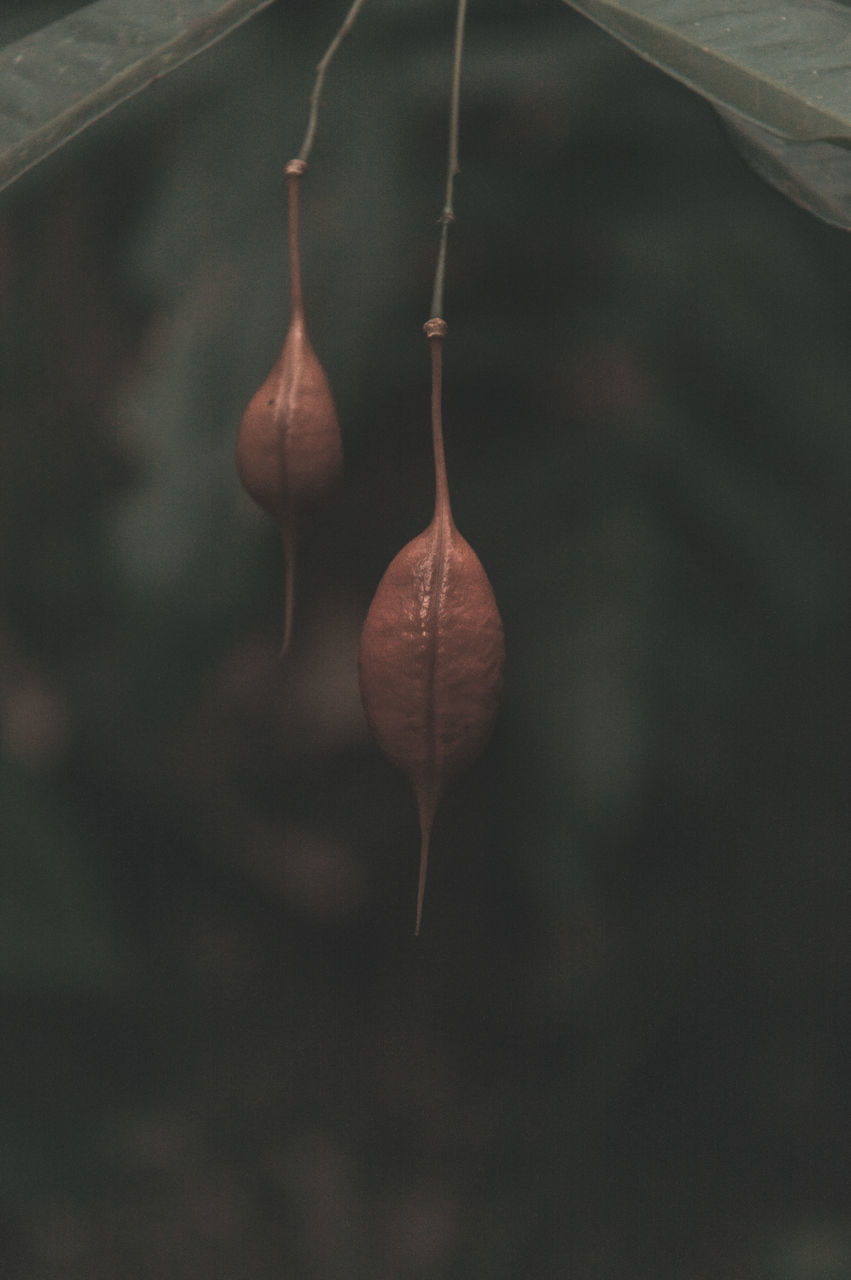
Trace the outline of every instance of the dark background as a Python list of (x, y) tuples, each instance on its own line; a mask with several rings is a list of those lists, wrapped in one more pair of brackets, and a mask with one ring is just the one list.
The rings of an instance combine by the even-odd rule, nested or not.
[(359, 627), (383, 568), (431, 518), (426, 320), (443, 195), (452, 5), (373, 0), (333, 67), (303, 198), (304, 273), (311, 333), (338, 397), (348, 463), (344, 494), (306, 530), (293, 654), (278, 667), (283, 573), (275, 531), (237, 486), (232, 455), (239, 414), (279, 350), (287, 320), (283, 164), (300, 147), (313, 68), (345, 6), (302, 2), (279, 5), (112, 116), (0, 197), (2, 388), (0, 448), (0, 1266), (4, 1280), (344, 1280), (550, 1280), (840, 1280), (851, 1275), (849, 725), (851, 721), (849, 241), (765, 188), (737, 158), (708, 107), (558, 4), (517, 0), (471, 6), (447, 299), (446, 443), (456, 520), (488, 569), (504, 618), (509, 658), (504, 707), (489, 751), (445, 799), (437, 820), (422, 937), (413, 939), (418, 834), (410, 789), (368, 739), (354, 674)]

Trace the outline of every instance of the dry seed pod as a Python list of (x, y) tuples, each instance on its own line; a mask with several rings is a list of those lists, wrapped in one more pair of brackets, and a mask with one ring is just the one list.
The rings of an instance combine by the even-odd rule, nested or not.
[(337, 415), (328, 380), (307, 335), (301, 279), (298, 233), (299, 181), (307, 166), (300, 160), (292, 160), (286, 167), (289, 192), (289, 247), (291, 282), (291, 319), (284, 346), (266, 380), (252, 398), (243, 415), (237, 439), (237, 467), (243, 485), (252, 498), (271, 515), (281, 530), (286, 564), (286, 598), (282, 655), (288, 650), (292, 630), (296, 545), (303, 512), (334, 489), (342, 471), (342, 444)]
[(443, 320), (431, 320), (426, 327), (432, 354), (432, 418), (436, 481), (435, 513), (430, 526), (395, 557), (380, 582), (366, 618), (360, 645), (359, 672), (362, 699), (368, 722), (381, 748), (410, 779), (417, 799), (421, 837), (416, 933), (420, 930), (431, 831), (437, 806), (446, 785), (482, 751), (490, 735), (500, 700), (505, 653), (502, 625), (492, 588), (477, 555), (456, 529), (451, 513), (445, 467), (440, 406)]

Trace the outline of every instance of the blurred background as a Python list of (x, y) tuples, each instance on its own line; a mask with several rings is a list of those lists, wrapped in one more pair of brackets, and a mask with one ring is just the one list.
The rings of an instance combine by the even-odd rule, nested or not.
[(314, 68), (346, 5), (288, 0), (136, 99), (0, 196), (0, 368), (0, 1270), (5, 1280), (450, 1280), (574, 1277), (578, 1280), (841, 1280), (851, 1276), (849, 915), (851, 243), (763, 186), (734, 153), (710, 109), (553, 0), (498, 0), (471, 6), (447, 298), (446, 432), (455, 519), (486, 565), (503, 613), (509, 655), (504, 706), (488, 752), (446, 797), (437, 818), (422, 936), (413, 940), (418, 834), (410, 788), (371, 744), (360, 709), (355, 667), (359, 628), (383, 568), (431, 518), (427, 319), (444, 182), (452, 3), (372, 0), (333, 66), (303, 198), (303, 253), (309, 327), (338, 399), (347, 455), (345, 492), (304, 530), (294, 651), (278, 665), (284, 569), (275, 530), (237, 486), (232, 456), (239, 415), (278, 352), (287, 322), (283, 163), (300, 147)]

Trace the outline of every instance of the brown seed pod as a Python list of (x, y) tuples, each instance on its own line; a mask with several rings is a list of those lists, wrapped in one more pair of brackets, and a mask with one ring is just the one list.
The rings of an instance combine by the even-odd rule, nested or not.
[(445, 467), (440, 406), (443, 321), (431, 320), (426, 327), (432, 353), (432, 418), (436, 480), (435, 514), (429, 526), (394, 558), (379, 584), (364, 625), (359, 654), (360, 689), (367, 720), (381, 748), (410, 779), (417, 799), (421, 837), (416, 933), (420, 930), (431, 831), (437, 806), (446, 785), (480, 754), (490, 736), (501, 696), (505, 651), (502, 625), (492, 588), (478, 557), (456, 528), (451, 513)]
[(297, 538), (304, 512), (330, 492), (338, 482), (342, 469), (342, 443), (337, 414), (328, 381), (309, 339), (306, 327), (301, 277), (298, 232), (299, 183), (307, 165), (295, 159), (286, 166), (289, 192), (289, 247), (291, 282), (291, 320), (283, 348), (269, 375), (248, 404), (240, 423), (236, 450), (238, 474), (247, 492), (275, 521), (281, 530), (286, 564), (286, 589), (283, 655), (289, 647), (292, 629)]

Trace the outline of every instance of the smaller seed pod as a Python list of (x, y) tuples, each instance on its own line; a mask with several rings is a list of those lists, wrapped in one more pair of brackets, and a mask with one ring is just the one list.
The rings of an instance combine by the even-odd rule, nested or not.
[(290, 645), (294, 604), (296, 548), (304, 513), (336, 487), (342, 471), (342, 442), (337, 414), (328, 380), (309, 339), (306, 326), (302, 288), (298, 234), (299, 183), (307, 165), (295, 159), (286, 166), (289, 194), (289, 247), (291, 282), (291, 319), (283, 348), (268, 376), (249, 403), (241, 419), (236, 448), (237, 469), (242, 483), (251, 497), (275, 520), (281, 532), (286, 566), (286, 586), (283, 655)]
[(457, 530), (451, 514), (444, 457), (441, 413), (442, 341), (447, 326), (437, 318), (426, 325), (432, 356), (432, 419), (436, 481), (435, 513), (429, 527), (396, 555), (379, 583), (363, 628), (359, 657), (360, 688), (367, 720), (381, 749), (409, 778), (416, 794), (421, 834), (420, 863), (415, 933), (420, 931), (431, 833), (436, 809), (446, 785), (480, 754), (490, 737), (501, 696), (505, 655), (503, 628), (491, 585), (475, 552)]

